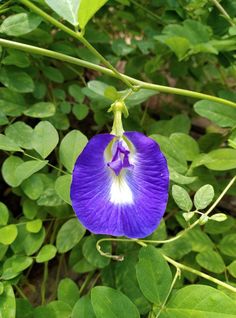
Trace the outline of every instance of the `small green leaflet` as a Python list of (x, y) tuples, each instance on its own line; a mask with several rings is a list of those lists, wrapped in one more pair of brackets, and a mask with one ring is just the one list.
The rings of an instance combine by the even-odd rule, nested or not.
[(82, 28), (83, 30), (87, 23), (92, 17), (108, 0), (59, 0), (61, 1), (55, 0), (46, 0), (46, 2), (59, 16), (63, 18), (70, 23), (75, 26), (80, 26), (81, 30)]

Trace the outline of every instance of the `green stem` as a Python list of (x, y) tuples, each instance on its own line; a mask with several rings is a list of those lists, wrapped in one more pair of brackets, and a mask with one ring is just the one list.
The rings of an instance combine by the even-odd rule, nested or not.
[[(199, 218), (198, 220), (197, 220), (187, 228), (180, 232), (179, 234), (172, 238), (165, 240), (156, 241), (154, 240), (137, 240), (144, 243), (159, 244), (163, 244), (172, 242), (180, 238), (188, 232), (199, 224), (200, 220)], [(208, 216), (221, 200), (236, 180), (236, 176), (234, 176), (222, 192), (217, 199), (204, 214), (206, 216)]]
[(82, 33), (73, 31), (73, 30), (67, 27), (39, 8), (28, 0), (20, 0), (21, 3), (39, 15), (44, 19), (73, 37), (80, 41), (90, 52), (94, 54), (94, 56), (98, 57), (101, 62), (109, 69), (122, 81), (129, 87), (132, 88), (133, 86), (129, 81), (129, 80), (116, 70), (117, 69), (97, 51), (83, 36)]
[(24, 293), (19, 286), (15, 285), (14, 286), (18, 293), (23, 299), (28, 300), (28, 299)]
[(45, 262), (44, 264), (44, 268), (43, 279), (41, 287), (41, 304), (44, 305), (45, 303), (46, 289), (46, 285), (48, 278), (48, 262)]
[(176, 282), (179, 277), (180, 279), (181, 273), (181, 271), (179, 267), (176, 267), (176, 272), (171, 285), (169, 290), (164, 301), (163, 302), (160, 309), (159, 310), (156, 316), (154, 317), (157, 318), (161, 315), (161, 314), (163, 310), (164, 309), (167, 302), (173, 289)]
[[(162, 252), (162, 255), (166, 260), (168, 262), (174, 266), (177, 268), (175, 269), (184, 270), (190, 272), (199, 276), (223, 287), (234, 292), (236, 292), (236, 288), (213, 277), (209, 275), (190, 267), (177, 262), (169, 257), (165, 255)], [(101, 248), (100, 244), (105, 241), (128, 242), (132, 243), (132, 242), (136, 243), (145, 247), (148, 245), (142, 241), (144, 240), (132, 239), (125, 239), (107, 238), (97, 240), (96, 247), (99, 253), (103, 256), (119, 261), (123, 261), (124, 257), (123, 255), (111, 255), (113, 254), (103, 252)]]
[(68, 68), (75, 73), (75, 74), (79, 76), (84, 86), (88, 85), (87, 84), (83, 76), (77, 69), (70, 65), (67, 65), (67, 69)]
[(220, 3), (216, 0), (211, 0), (213, 3), (222, 14), (231, 25), (231, 26), (235, 26), (235, 23), (234, 22), (226, 11)]
[[(51, 167), (56, 170), (57, 170), (66, 175), (70, 173), (68, 173), (66, 172), (53, 165), (49, 163), (46, 164)], [(24, 155), (35, 160), (40, 161), (45, 161), (43, 160), (28, 154), (25, 152), (24, 151)]]
[(85, 280), (84, 281), (79, 290), (80, 295), (82, 295), (82, 294), (86, 287), (88, 283), (89, 283), (95, 272), (96, 271), (91, 271), (93, 272), (88, 273)]
[(129, 1), (138, 7), (143, 11), (144, 11), (151, 17), (155, 20), (156, 20), (160, 23), (163, 24), (163, 22), (161, 18), (150, 10), (135, 0), (131, 0)]
[(114, 255), (103, 251), (100, 244), (103, 242), (107, 241), (112, 242), (132, 242), (132, 241), (136, 242), (136, 240), (126, 239), (120, 238), (105, 238), (98, 240), (96, 243), (96, 248), (97, 250), (100, 254), (101, 255), (105, 257), (110, 258), (117, 261), (122, 261), (124, 260), (124, 256), (122, 255)]
[(173, 265), (177, 268), (181, 270), (184, 270), (190, 272), (210, 281), (227, 289), (236, 293), (236, 288), (215, 278), (209, 275), (195, 269), (177, 262), (169, 257), (163, 254), (162, 254), (166, 261)]
[(116, 70), (116, 68), (111, 65), (95, 48), (83, 37), (80, 40), (84, 45), (87, 49), (100, 59), (106, 67), (112, 71), (117, 77), (119, 79), (125, 83), (126, 85), (132, 89), (133, 89), (133, 85), (129, 80), (129, 79), (122, 74)]
[[(52, 51), (21, 43), (3, 39), (0, 39), (0, 46), (16, 49), (30, 53), (44, 56), (52, 58), (59, 60), (90, 69), (97, 71), (116, 78), (120, 78), (110, 70), (104, 67), (73, 57), (60, 53)], [(236, 103), (228, 100), (205, 94), (189, 90), (165, 86), (154, 84), (149, 83), (138, 80), (124, 74), (123, 77), (127, 78), (131, 83), (140, 87), (140, 88), (152, 90), (159, 92), (178, 95), (185, 96), (198, 99), (203, 99), (224, 104), (225, 105), (233, 107), (236, 107)]]

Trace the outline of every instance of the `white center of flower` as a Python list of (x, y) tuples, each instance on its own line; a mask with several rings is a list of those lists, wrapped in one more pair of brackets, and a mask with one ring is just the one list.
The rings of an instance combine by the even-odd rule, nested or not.
[(125, 179), (124, 176), (114, 176), (116, 177), (112, 177), (112, 183), (110, 191), (110, 202), (114, 203), (115, 204), (132, 204), (133, 202), (133, 197), (132, 192)]

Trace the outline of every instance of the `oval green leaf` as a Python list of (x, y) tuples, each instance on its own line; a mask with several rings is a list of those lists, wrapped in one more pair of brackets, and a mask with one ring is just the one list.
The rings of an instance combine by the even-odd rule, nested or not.
[(75, 162), (77, 158), (84, 148), (88, 141), (87, 137), (79, 131), (75, 130), (73, 130), (67, 134), (63, 139), (60, 146), (59, 151), (60, 158), (61, 162), (66, 168), (69, 172), (72, 172)]
[(84, 235), (86, 230), (85, 229), (76, 218), (70, 220), (63, 224), (59, 231), (57, 235), (56, 244), (57, 249), (59, 253), (64, 253), (70, 250), (77, 244), (78, 244)]
[(142, 247), (139, 253), (139, 261), (136, 266), (136, 270), (138, 282), (141, 290), (144, 295), (149, 301), (158, 305), (161, 305), (166, 297), (170, 288), (172, 281), (172, 275), (169, 267), (167, 263), (159, 251), (154, 247), (152, 246)]
[(43, 159), (45, 159), (54, 149), (58, 143), (59, 139), (59, 137), (57, 131), (51, 123), (47, 121), (42, 121), (34, 128), (32, 144), (34, 149), (40, 154)]
[(122, 318), (126, 317), (133, 318), (139, 318), (140, 316), (136, 306), (132, 303), (130, 299), (119, 291), (108, 287), (98, 286), (93, 288), (91, 292), (91, 298), (93, 309), (95, 313), (97, 318)]

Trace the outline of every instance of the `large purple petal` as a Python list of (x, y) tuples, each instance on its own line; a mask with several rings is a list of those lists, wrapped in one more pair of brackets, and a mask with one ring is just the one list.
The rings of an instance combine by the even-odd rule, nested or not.
[(167, 204), (168, 194), (169, 175), (166, 160), (155, 141), (137, 132), (127, 132), (124, 135), (133, 146), (130, 156), (131, 163), (134, 167), (123, 169), (117, 177), (114, 172), (107, 164), (104, 153), (109, 143), (113, 140), (114, 136), (109, 134), (103, 134), (93, 137), (87, 145), (77, 160), (74, 168), (71, 191), (72, 206), (82, 224), (92, 232), (98, 234), (109, 234), (115, 236), (126, 236), (132, 238), (139, 238), (147, 236), (155, 230), (159, 223), (164, 213)]

